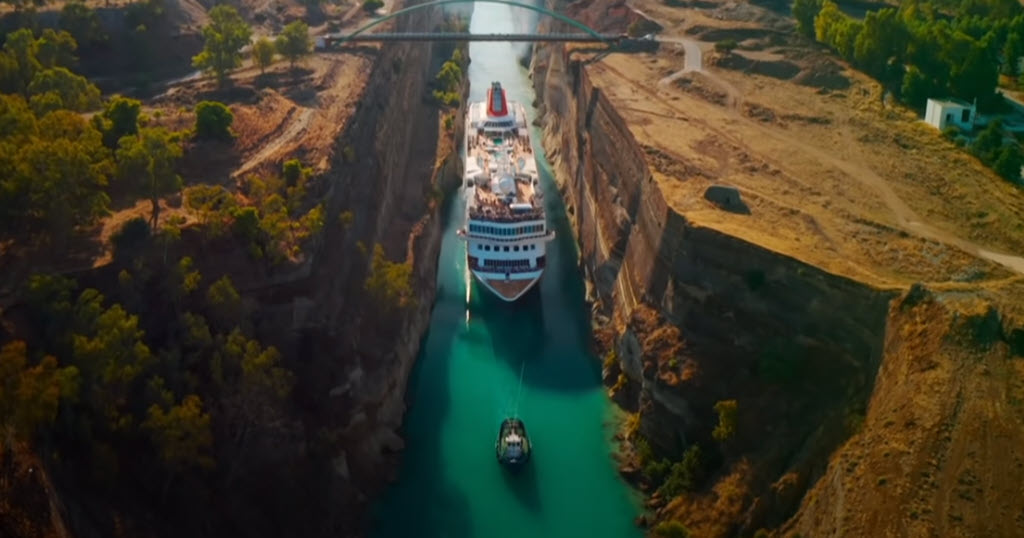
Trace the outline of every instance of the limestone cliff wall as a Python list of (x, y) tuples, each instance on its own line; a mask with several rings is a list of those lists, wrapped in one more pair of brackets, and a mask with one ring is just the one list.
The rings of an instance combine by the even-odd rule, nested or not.
[(1024, 363), (1012, 354), (1012, 324), (991, 305), (965, 294), (935, 292), (916, 286), (892, 306), (888, 319), (885, 355), (861, 430), (831, 456), (827, 471), (806, 494), (796, 515), (783, 526), (781, 534), (812, 536), (1020, 536), (1024, 531), (1020, 484), (1024, 477), (1024, 414), (1021, 403), (1024, 392)]
[[(327, 207), (325, 233), (301, 274), (250, 292), (261, 306), (262, 326), (277, 334), (277, 344), (285, 349), (300, 382), (295, 391), (306, 420), (307, 444), (288, 448), (296, 456), (316, 460), (307, 471), (318, 475), (314, 502), (330, 509), (316, 512), (315, 529), (329, 529), (336, 537), (362, 534), (367, 502), (383, 488), (395, 465), (393, 455), (404, 446), (397, 432), (404, 416), (406, 384), (427, 327), (435, 293), (437, 262), (442, 238), (439, 193), (458, 185), (461, 163), (438, 123), (439, 110), (430, 98), (435, 73), (451, 53), (450, 45), (423, 43), (389, 43), (377, 51), (360, 52), (377, 56), (356, 112), (338, 141), (320, 194)], [(373, 247), (381, 244), (389, 260), (411, 264), (414, 301), (403, 308), (389, 308), (377, 302), (363, 287), (372, 265)], [(441, 9), (424, 10), (399, 21), (396, 31), (431, 31), (442, 21)], [(346, 212), (352, 219), (343, 224)]]
[(645, 155), (612, 105), (588, 79), (585, 66), (571, 60), (560, 47), (541, 47), (535, 52), (532, 69), (542, 120), (545, 147), (555, 166), (581, 250), (581, 266), (588, 277), (598, 331), (618, 360), (607, 372), (610, 384), (621, 371), (616, 397), (625, 407), (640, 410), (639, 428), (658, 452), (673, 457), (694, 441), (715, 445), (709, 435), (717, 420), (713, 407), (718, 400), (737, 399), (741, 417), (736, 440), (721, 452), (726, 463), (743, 453), (755, 463), (742, 478), (751, 495), (734, 510), (734, 530), (776, 524), (795, 510), (810, 481), (823, 471), (828, 455), (848, 434), (846, 417), (862, 414), (882, 358), (887, 310), (892, 293), (832, 275), (800, 261), (710, 228), (695, 225), (669, 206), (647, 166)]

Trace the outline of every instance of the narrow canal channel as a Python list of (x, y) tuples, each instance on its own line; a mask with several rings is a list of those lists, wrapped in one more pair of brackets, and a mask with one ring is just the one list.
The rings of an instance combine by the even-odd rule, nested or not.
[[(633, 524), (640, 502), (618, 475), (611, 457), (614, 413), (600, 382), (599, 362), (588, 353), (589, 329), (582, 278), (576, 266), (577, 252), (572, 233), (540, 144), (540, 132), (533, 127), (531, 136), (540, 164), (548, 221), (559, 237), (548, 245), (548, 266), (538, 289), (511, 305), (490, 297), (480, 285), (467, 282), (464, 245), (454, 233), (462, 224), (465, 209), (461, 190), (448, 205), (438, 275), (438, 293), (429, 330), (408, 387), (409, 410), (403, 432), (407, 443), (397, 481), (373, 510), (373, 535), (377, 537), (449, 537), (456, 538), (553, 537), (628, 538), (642, 535)], [(470, 100), (483, 100), (491, 81), (500, 81), (511, 99), (523, 102), (532, 116), (533, 92), (526, 72), (519, 64), (512, 43), (470, 43)], [(494, 445), (500, 420), (515, 412), (524, 420), (534, 446), (533, 458), (519, 475), (511, 475), (496, 463)], [(475, 33), (522, 32), (522, 24), (512, 24), (525, 11), (504, 5), (475, 3), (470, 29)]]

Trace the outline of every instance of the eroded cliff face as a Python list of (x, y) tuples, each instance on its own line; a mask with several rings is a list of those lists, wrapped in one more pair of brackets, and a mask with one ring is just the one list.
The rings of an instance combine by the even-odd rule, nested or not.
[(990, 304), (965, 294), (937, 292), (917, 286), (891, 306), (885, 356), (862, 430), (833, 454), (826, 473), (805, 496), (799, 512), (782, 530), (807, 536), (1014, 536), (1024, 534), (1024, 515), (1020, 484), (1024, 474), (1024, 361), (1014, 357), (1008, 340), (1014, 322), (1004, 318)]
[[(1012, 476), (1021, 477), (1020, 456), (1002, 440), (1016, 438), (1008, 429), (1020, 424), (1020, 364), (1005, 364), (1013, 345), (1016, 325), (988, 306), (939, 306), (946, 298), (913, 299), (923, 305), (889, 309), (901, 290), (873, 288), (711, 228), (695, 225), (665, 202), (661, 186), (648, 170), (647, 157), (611, 104), (588, 79), (586, 67), (574, 61), (558, 46), (537, 49), (532, 67), (547, 152), (554, 165), (576, 234), (593, 307), (597, 345), (605, 356), (605, 378), (617, 403), (638, 414), (626, 436), (639, 432), (657, 454), (676, 461), (686, 446), (700, 445), (705, 455), (703, 484), (692, 493), (669, 499), (652, 498), (656, 519), (678, 518), (699, 536), (749, 535), (760, 528), (794, 530), (814, 536), (875, 534), (880, 528), (899, 533), (899, 519), (881, 522), (898, 510), (927, 532), (1019, 531), (1024, 514), (1013, 513), (1009, 482), (993, 475), (1003, 450), (1011, 456)], [(722, 400), (737, 400), (736, 436), (723, 441), (711, 435), (719, 419), (713, 407)], [(978, 517), (964, 524), (966, 505), (986, 498), (1003, 522), (995, 526)], [(945, 340), (980, 331), (988, 336), (959, 349)], [(644, 481), (645, 472), (626, 456), (624, 475)], [(966, 448), (974, 434), (985, 435), (980, 454)], [(928, 389), (921, 401), (914, 386), (927, 377)], [(887, 485), (886, 502), (879, 502), (872, 489)], [(968, 424), (990, 420), (993, 425), (973, 428)], [(984, 361), (971, 365), (969, 355)]]
[[(182, 240), (162, 253), (167, 260), (193, 255), (203, 276), (229, 274), (243, 299), (237, 316), (261, 345), (274, 345), (281, 353), (280, 363), (294, 374), (295, 385), (285, 403), (258, 397), (247, 400), (243, 407), (257, 409), (266, 420), (255, 434), (246, 425), (235, 431), (214, 422), (215, 450), (230, 456), (211, 474), (181, 472), (172, 488), (133, 468), (138, 462), (122, 462), (118, 484), (88, 481), (94, 474), (105, 479), (116, 453), (83, 450), (46, 461), (49, 455), (19, 454), (12, 507), (3, 507), (18, 520), (10, 524), (0, 515), (0, 536), (9, 528), (17, 535), (51, 534), (86, 537), (186, 535), (203, 536), (345, 537), (363, 535), (369, 497), (384, 486), (394, 464), (392, 454), (403, 446), (396, 432), (402, 421), (406, 382), (428, 321), (435, 290), (437, 259), (441, 242), (440, 206), (444, 189), (456, 186), (461, 175), (451, 136), (440, 126), (441, 109), (431, 100), (431, 80), (452, 49), (420, 42), (349, 51), (373, 58), (360, 103), (334, 146), (328, 171), (310, 181), (308, 205), (325, 204), (324, 231), (304, 253), (302, 263), (262, 264), (231, 236), (204, 244), (195, 228), (182, 229)], [(380, 244), (388, 261), (409, 264), (411, 302), (389, 305), (366, 290), (365, 282), (374, 265), (373, 246)], [(110, 289), (116, 301), (120, 267), (114, 263), (73, 275), (81, 288)], [(433, 9), (398, 22), (398, 31), (429, 31), (440, 27), (442, 11)], [(153, 343), (167, 340), (159, 327), (147, 333)], [(157, 309), (147, 315), (168, 324)], [(0, 338), (12, 328), (4, 322)]]
[[(718, 419), (713, 409), (716, 401), (736, 399), (740, 413), (736, 437), (719, 450), (727, 465), (744, 458), (754, 464), (740, 471), (749, 500), (730, 508), (737, 528), (753, 529), (778, 523), (795, 509), (801, 493), (846, 433), (845, 416), (861, 414), (881, 359), (887, 306), (891, 294), (825, 272), (794, 259), (709, 228), (694, 225), (668, 205), (646, 165), (645, 155), (614, 108), (588, 80), (586, 69), (556, 49), (547, 49), (534, 56), (534, 78), (544, 118), (545, 143), (563, 180), (562, 188), (580, 243), (583, 268), (590, 277), (596, 318), (618, 363), (608, 361), (606, 375), (626, 397), (618, 396), (623, 405), (639, 410), (639, 430), (658, 453), (676, 458), (689, 443), (716, 445), (710, 434)], [(795, 487), (776, 484), (786, 474)]]
[[(322, 195), (327, 207), (325, 233), (305, 267), (305, 274), (252, 292), (261, 305), (262, 327), (277, 334), (277, 342), (294, 360), (289, 364), (300, 381), (293, 391), (304, 416), (306, 437), (286, 451), (311, 460), (297, 465), (315, 487), (304, 493), (329, 510), (318, 511), (309, 532), (344, 536), (362, 534), (366, 506), (371, 496), (381, 490), (394, 468), (394, 456), (404, 445), (397, 433), (403, 417), (406, 384), (428, 322), (435, 292), (437, 260), (441, 243), (440, 205), (445, 191), (458, 184), (461, 166), (448, 134), (439, 125), (439, 109), (430, 99), (430, 84), (441, 63), (451, 54), (450, 46), (429, 43), (397, 44), (364, 53), (377, 56), (365, 92), (349, 125), (337, 141)], [(365, 289), (365, 282), (372, 268), (373, 248), (379, 244), (390, 261), (410, 263), (413, 301), (401, 306), (384, 304)], [(399, 22), (395, 31), (432, 31), (442, 22), (440, 9), (420, 12)]]

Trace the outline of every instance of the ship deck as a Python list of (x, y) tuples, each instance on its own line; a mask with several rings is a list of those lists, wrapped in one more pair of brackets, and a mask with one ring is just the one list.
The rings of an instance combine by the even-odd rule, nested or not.
[(471, 103), (467, 115), (468, 132), (466, 138), (465, 177), (475, 185), (474, 194), (469, 201), (470, 218), (502, 222), (513, 222), (543, 218), (542, 193), (537, 186), (538, 174), (536, 157), (532, 148), (523, 106), (519, 103), (509, 102), (510, 115), (492, 118), (486, 114), (484, 103)]
[[(505, 135), (504, 140), (511, 141), (511, 150), (507, 154), (508, 163), (497, 162), (499, 174), (504, 163), (510, 166), (515, 175), (516, 187), (514, 203), (528, 203), (533, 205), (536, 200), (536, 192), (532, 180), (536, 178), (535, 167), (535, 156), (527, 138), (509, 133)], [(481, 168), (485, 173), (489, 171), (493, 160), (506, 158), (503, 150), (494, 146), (489, 136), (482, 134), (478, 134), (470, 138), (467, 158), (477, 160)], [(505, 205), (499, 194), (493, 191), (489, 182), (478, 183), (477, 194), (477, 201), (483, 205), (499, 204)]]

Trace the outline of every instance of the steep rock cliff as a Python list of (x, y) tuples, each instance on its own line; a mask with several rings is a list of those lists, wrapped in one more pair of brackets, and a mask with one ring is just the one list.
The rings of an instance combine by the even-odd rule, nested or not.
[(818, 472), (826, 456), (846, 434), (843, 417), (861, 412), (881, 359), (887, 304), (891, 294), (830, 274), (792, 258), (710, 228), (697, 226), (669, 206), (647, 167), (644, 154), (613, 107), (588, 80), (586, 70), (558, 49), (545, 49), (534, 56), (534, 78), (543, 113), (546, 146), (553, 155), (580, 244), (583, 268), (590, 277), (598, 320), (609, 319), (614, 352), (637, 399), (632, 405), (640, 410), (639, 430), (659, 453), (674, 457), (694, 441), (714, 445), (709, 434), (717, 419), (712, 407), (719, 400), (736, 399), (740, 410), (738, 434), (722, 452), (727, 461), (736, 456), (756, 460), (745, 480), (755, 505), (778, 507), (748, 513), (746, 527), (766, 525), (795, 509), (800, 496), (775, 494), (769, 486), (788, 472), (795, 472), (802, 487)]
[(783, 527), (784, 534), (795, 532), (808, 536), (1016, 536), (1024, 532), (1024, 514), (1020, 500), (1020, 482), (1024, 472), (1024, 361), (1013, 357), (1007, 338), (1009, 325), (989, 303), (964, 294), (935, 292), (916, 286), (891, 307), (884, 357), (862, 430), (833, 454), (826, 473), (808, 492), (796, 516)]
[[(928, 318), (888, 307), (901, 290), (876, 288), (825, 271), (794, 258), (690, 221), (667, 203), (641, 149), (612, 104), (588, 79), (586, 67), (557, 46), (537, 49), (532, 66), (546, 148), (555, 168), (577, 237), (593, 307), (598, 345), (606, 352), (605, 378), (616, 401), (639, 416), (631, 424), (660, 456), (677, 459), (684, 448), (695, 443), (704, 448), (706, 478), (693, 494), (651, 501), (658, 518), (678, 518), (699, 536), (749, 535), (761, 528), (784, 528), (817, 535), (875, 533), (893, 510), (902, 510), (921, 527), (924, 531), (1006, 531), (1020, 520), (1006, 497), (1011, 483), (993, 476), (999, 450), (1010, 450), (1014, 476), (1020, 477), (1019, 459), (1005, 443), (1009, 425), (1020, 424), (1019, 412), (1009, 413), (987, 428), (986, 456), (967, 452), (968, 423), (959, 419), (961, 407), (974, 410), (971, 422), (996, 418), (995, 406), (1012, 405), (1021, 387), (1019, 366), (998, 362), (1016, 342), (1015, 323), (984, 307), (976, 315), (958, 304)], [(1001, 373), (986, 389), (993, 397), (968, 397), (963, 381), (949, 374), (931, 386), (928, 409), (906, 419), (912, 429), (926, 422), (925, 435), (900, 435), (900, 465), (878, 448), (907, 406), (919, 407), (908, 369), (930, 353), (986, 357), (985, 367), (948, 362), (948, 372), (975, 371), (975, 386), (990, 372)], [(949, 318), (962, 320), (960, 330), (940, 330), (937, 334), (981, 333), (995, 351), (914, 350), (914, 340), (907, 340), (908, 319), (950, 327)], [(718, 419), (713, 405), (722, 400), (737, 400), (736, 436), (721, 442), (710, 435)], [(996, 527), (977, 517), (964, 524), (966, 506), (976, 498), (992, 500), (991, 514), (1003, 518)], [(894, 475), (932, 464), (919, 478), (903, 473), (886, 503), (878, 503), (869, 489), (894, 482)], [(991, 486), (985, 491), (954, 486), (958, 480)], [(941, 492), (928, 497), (919, 489), (926, 486)], [(860, 461), (878, 460), (855, 471)], [(955, 489), (961, 500), (947, 500)], [(946, 402), (939, 394), (958, 395)], [(838, 511), (830, 505), (845, 499)]]
[[(332, 439), (318, 456), (330, 460), (332, 497), (341, 501), (330, 517), (345, 534), (361, 532), (364, 508), (371, 496), (383, 487), (395, 464), (392, 456), (404, 446), (397, 432), (403, 419), (406, 383), (427, 326), (435, 292), (437, 260), (441, 245), (440, 194), (457, 184), (461, 165), (448, 136), (439, 125), (439, 109), (432, 103), (430, 81), (451, 50), (442, 44), (389, 44), (380, 50), (360, 105), (346, 132), (338, 140), (326, 191), (327, 222), (335, 224), (344, 212), (352, 215), (349, 224), (329, 227), (305, 279), (287, 286), (294, 290), (277, 320), (292, 325), (290, 342), (305, 384), (296, 388), (303, 405), (315, 410), (307, 427)], [(379, 303), (364, 288), (375, 243), (382, 246), (388, 259), (411, 264), (414, 302), (396, 309)], [(442, 16), (438, 9), (401, 20), (396, 31), (427, 31), (436, 27)]]

